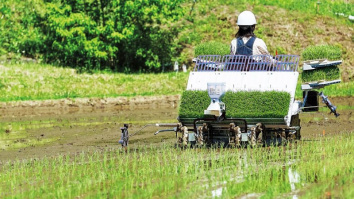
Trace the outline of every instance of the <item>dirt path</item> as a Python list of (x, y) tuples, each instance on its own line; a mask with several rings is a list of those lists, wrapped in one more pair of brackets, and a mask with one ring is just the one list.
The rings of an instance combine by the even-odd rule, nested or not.
[[(146, 124), (177, 122), (177, 105), (179, 100), (179, 96), (166, 96), (162, 97), (147, 97), (127, 99), (105, 100), (100, 99), (92, 100), (66, 100), (35, 102), (14, 103), (0, 104), (0, 164), (13, 160), (31, 159), (51, 156), (73, 154), (90, 151), (101, 150), (109, 148), (118, 148), (122, 147), (118, 143), (120, 132), (119, 128), (125, 123), (130, 124), (130, 133), (134, 133)], [(326, 136), (334, 136), (338, 133), (352, 131), (354, 119), (353, 113), (354, 101), (354, 97), (348, 98), (336, 98), (331, 100), (339, 109), (340, 117), (336, 118), (332, 115), (329, 115), (327, 110), (314, 113), (301, 113), (302, 127), (302, 139), (309, 141), (314, 140), (318, 136), (323, 136), (324, 131)], [(164, 142), (174, 143), (175, 134), (170, 132), (161, 133), (157, 136), (152, 135), (158, 128), (150, 126), (139, 133), (130, 139), (130, 146), (157, 144)]]

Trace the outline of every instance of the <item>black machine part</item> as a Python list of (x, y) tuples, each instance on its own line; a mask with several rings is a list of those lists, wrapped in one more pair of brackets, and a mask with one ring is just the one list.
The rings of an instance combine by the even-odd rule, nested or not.
[(303, 94), (303, 102), (302, 111), (305, 112), (317, 112), (319, 109), (319, 102), (318, 91), (304, 91)]
[(326, 104), (326, 105), (330, 110), (331, 112), (329, 113), (333, 113), (337, 118), (340, 114), (336, 112), (336, 106), (333, 105), (328, 98), (328, 97), (323, 94), (323, 92), (320, 92), (319, 95), (322, 99), (322, 102)]
[(323, 103), (329, 108), (331, 112), (329, 113), (333, 113), (337, 118), (340, 114), (336, 112), (337, 107), (332, 104), (328, 98), (328, 97), (323, 94), (323, 92), (318, 93), (317, 91), (304, 91), (303, 94), (303, 98), (304, 98), (302, 107), (301, 107), (303, 112), (311, 112), (318, 111), (319, 109), (319, 103), (318, 96), (321, 97)]
[(228, 123), (233, 122), (242, 122), (244, 125), (243, 129), (241, 128), (245, 133), (247, 130), (247, 121), (244, 119), (238, 119), (234, 118), (236, 119), (230, 118), (223, 118), (221, 121), (220, 119), (215, 117), (216, 118), (210, 118), (206, 119), (200, 118), (194, 120), (193, 125), (195, 133), (196, 133), (197, 129), (197, 123), (200, 122), (216, 122), (227, 121)]

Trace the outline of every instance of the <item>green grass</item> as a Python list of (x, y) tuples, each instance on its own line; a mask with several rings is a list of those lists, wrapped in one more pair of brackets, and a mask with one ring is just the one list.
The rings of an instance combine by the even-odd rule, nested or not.
[(125, 97), (142, 96), (148, 96), (169, 95), (180, 94), (185, 88), (189, 73), (172, 73), (146, 74), (131, 74), (98, 72), (93, 74), (78, 74), (74, 69), (54, 67), (49, 65), (37, 64), (19, 64), (15, 65), (5, 65), (5, 68), (1, 68), (0, 73), (0, 101), (5, 102), (11, 101), (28, 100), (63, 99), (64, 98), (84, 98), (97, 97), (101, 98), (125, 96)]
[(308, 82), (324, 80), (327, 81), (341, 79), (340, 72), (338, 66), (332, 66), (328, 67), (320, 68), (313, 70), (302, 71), (302, 82)]
[(230, 46), (227, 44), (219, 42), (212, 41), (210, 42), (202, 43), (196, 46), (195, 49), (195, 56), (204, 55), (221, 55), (221, 56), (225, 55), (230, 54)]
[[(336, 140), (331, 137), (318, 137), (312, 141), (300, 142), (296, 145), (284, 147), (259, 148), (239, 150), (235, 149), (222, 149), (181, 150), (165, 145), (160, 147), (152, 146), (139, 147), (126, 153), (121, 153), (116, 149), (108, 149), (101, 151), (83, 152), (79, 154), (18, 161), (4, 163), (0, 169), (0, 197), (7, 198), (102, 198), (193, 198), (197, 196), (201, 198), (211, 198), (213, 190), (222, 189), (222, 198), (234, 198), (253, 193), (263, 198), (287, 198), (296, 195), (300, 198), (323, 198), (329, 191), (333, 198), (354, 198), (354, 193), (350, 187), (354, 178), (354, 160), (351, 155), (354, 148), (354, 133), (350, 132), (336, 135)], [(299, 177), (297, 182), (290, 181), (290, 176), (296, 173)]]
[(260, 3), (265, 5), (269, 5), (278, 6), (284, 8), (288, 10), (295, 10), (309, 13), (325, 15), (330, 16), (334, 16), (336, 12), (337, 13), (343, 13), (347, 15), (353, 14), (353, 9), (352, 11), (353, 5), (349, 2), (351, 1), (333, 0), (334, 1), (328, 0), (321, 0), (317, 8), (317, 0), (290, 0), (286, 1), (280, 0), (268, 0), (264, 2), (262, 1), (257, 1), (255, 2)]
[(353, 82), (349, 82), (341, 83), (337, 84), (328, 86), (322, 89), (325, 94), (329, 96), (338, 97), (346, 96), (353, 97), (354, 95), (354, 82), (352, 81)]

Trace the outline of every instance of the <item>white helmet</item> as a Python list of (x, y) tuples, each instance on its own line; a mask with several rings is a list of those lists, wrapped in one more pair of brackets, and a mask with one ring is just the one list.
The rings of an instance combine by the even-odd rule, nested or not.
[(246, 26), (253, 25), (257, 24), (255, 16), (251, 11), (244, 11), (238, 16), (237, 25), (240, 26)]

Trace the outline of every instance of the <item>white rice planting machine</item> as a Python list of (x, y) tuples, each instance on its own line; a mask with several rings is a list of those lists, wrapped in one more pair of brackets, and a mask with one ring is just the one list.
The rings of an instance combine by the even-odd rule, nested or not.
[[(260, 146), (278, 145), (282, 145), (301, 138), (301, 128), (300, 124), (299, 113), (303, 111), (318, 111), (318, 99), (320, 95), (323, 101), (337, 117), (336, 107), (329, 102), (328, 98), (321, 93), (319, 95), (316, 89), (335, 83), (339, 83), (340, 80), (328, 82), (325, 81), (309, 83), (302, 85), (304, 96), (303, 101), (295, 100), (295, 93), (299, 75), (298, 68), (300, 56), (296, 55), (278, 55), (274, 57), (267, 55), (248, 56), (240, 55), (226, 55), (222, 57), (218, 55), (204, 55), (196, 57), (194, 70), (190, 72), (186, 90), (193, 91), (208, 91), (210, 105), (205, 107), (203, 116), (199, 117), (178, 117), (178, 123), (164, 124), (156, 124), (156, 126), (163, 127), (173, 127), (172, 129), (160, 130), (155, 133), (156, 136), (159, 132), (173, 131), (176, 135), (176, 145), (182, 147), (214, 146), (223, 147)], [(226, 91), (239, 92), (259, 91), (261, 92), (274, 91), (285, 92), (290, 95), (289, 104), (287, 108), (287, 113), (281, 117), (270, 118), (254, 117), (247, 118), (229, 117), (227, 112), (230, 108), (227, 104), (223, 103), (222, 98)], [(341, 62), (311, 63), (304, 63), (304, 70), (312, 70), (316, 68), (324, 67), (342, 63)]]

